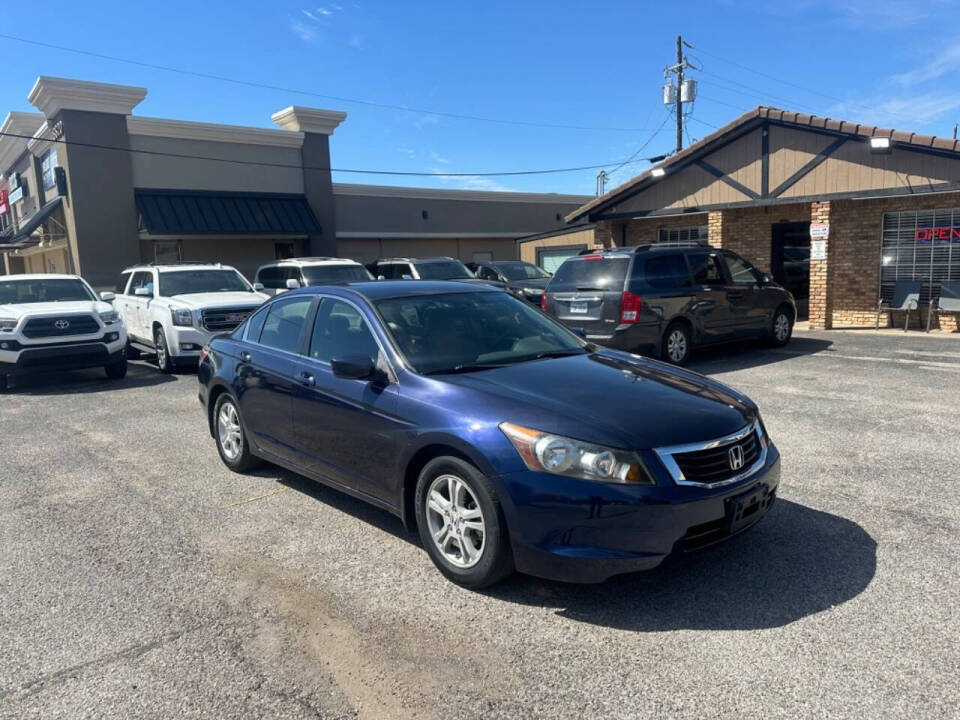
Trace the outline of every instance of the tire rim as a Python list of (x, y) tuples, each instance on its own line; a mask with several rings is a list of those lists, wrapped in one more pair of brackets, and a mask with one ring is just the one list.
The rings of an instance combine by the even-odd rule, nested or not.
[(243, 437), (238, 415), (235, 407), (232, 402), (224, 402), (220, 408), (217, 421), (219, 443), (224, 455), (228, 460), (233, 461), (240, 455)]
[(166, 359), (165, 340), (162, 333), (158, 332), (156, 338), (156, 343), (155, 341), (158, 366), (162, 368), (166, 366)]
[(675, 330), (670, 333), (667, 342), (667, 353), (669, 358), (675, 362), (679, 362), (684, 359), (687, 353), (687, 340), (685, 334), (680, 330)]
[(456, 475), (444, 474), (434, 480), (426, 494), (426, 514), (429, 531), (435, 545), (447, 561), (456, 567), (465, 569), (475, 566), (483, 556), (486, 535), (483, 515), (476, 497), (468, 485)]
[(776, 319), (774, 327), (774, 333), (777, 340), (783, 342), (789, 337), (790, 324), (789, 320), (785, 314), (779, 313)]

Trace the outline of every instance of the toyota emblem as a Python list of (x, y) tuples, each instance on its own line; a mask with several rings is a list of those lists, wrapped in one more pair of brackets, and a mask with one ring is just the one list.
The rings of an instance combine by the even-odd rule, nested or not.
[(744, 455), (742, 446), (738, 444), (731, 447), (728, 452), (729, 465), (731, 470), (738, 470), (742, 468), (744, 464)]
[(62, 330), (69, 328), (70, 324), (68, 320), (62, 319), (58, 319), (54, 324), (57, 329)]

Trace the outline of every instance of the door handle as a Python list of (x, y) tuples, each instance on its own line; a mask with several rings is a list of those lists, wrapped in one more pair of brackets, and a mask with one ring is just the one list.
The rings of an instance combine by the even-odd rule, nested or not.
[(299, 381), (303, 384), (309, 386), (313, 386), (315, 383), (315, 378), (312, 372), (306, 371), (300, 371), (299, 376)]
[(245, 351), (241, 351), (240, 356), (241, 360), (244, 362), (250, 362), (251, 358), (251, 356), (249, 352)]

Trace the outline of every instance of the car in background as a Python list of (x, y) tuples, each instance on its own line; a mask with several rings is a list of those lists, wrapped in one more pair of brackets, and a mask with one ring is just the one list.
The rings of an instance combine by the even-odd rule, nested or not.
[(475, 280), (476, 276), (459, 260), (451, 257), (442, 256), (440, 257), (408, 258), (394, 258), (380, 259), (367, 266), (373, 276), (380, 280)]
[(534, 264), (522, 261), (490, 261), (486, 262), (466, 265), (481, 279), (498, 284), (518, 296), (538, 305), (540, 304), (544, 289), (552, 276), (541, 268)]
[(178, 264), (149, 264), (130, 267), (122, 271), (117, 282), (114, 306), (124, 321), (128, 336), (128, 353), (135, 358), (142, 352), (155, 353), (159, 370), (165, 373), (173, 372), (177, 367), (197, 360), (205, 344), (216, 334), (233, 330), (244, 321), (251, 311), (268, 299), (268, 295), (258, 292), (235, 268), (217, 263), (186, 262)]
[(243, 473), (264, 459), (329, 485), (393, 513), (418, 530), (422, 544), (439, 570), (452, 581), (473, 589), (492, 584), (515, 569), (532, 575), (577, 582), (597, 582), (615, 574), (653, 568), (672, 555), (700, 549), (745, 530), (765, 515), (776, 495), (780, 472), (779, 455), (765, 429), (756, 405), (741, 393), (701, 375), (588, 343), (531, 305), (500, 289), (457, 282), (387, 281), (292, 290), (271, 300), (231, 334), (218, 336), (206, 348), (197, 374), (209, 429), (224, 465)]
[(26, 274), (0, 277), (0, 391), (7, 389), (9, 376), (94, 367), (103, 367), (108, 377), (119, 380), (127, 374), (127, 360), (125, 350), (127, 339), (122, 319), (109, 303), (113, 298), (113, 293), (104, 291), (99, 298), (85, 280), (75, 275), (53, 274)]
[(260, 266), (256, 273), (253, 285), (255, 289), (271, 296), (293, 289), (315, 285), (375, 279), (361, 263), (351, 259), (327, 257), (306, 257), (280, 260)]
[(569, 258), (559, 268), (543, 293), (542, 309), (595, 343), (661, 358), (678, 365), (685, 364), (694, 346), (745, 339), (766, 338), (776, 345), (788, 344), (797, 314), (795, 301), (791, 294), (736, 253), (697, 244), (649, 244), (589, 253)]

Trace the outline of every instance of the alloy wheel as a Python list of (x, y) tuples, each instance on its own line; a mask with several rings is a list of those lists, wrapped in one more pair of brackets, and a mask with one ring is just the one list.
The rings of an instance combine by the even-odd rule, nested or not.
[(222, 404), (219, 411), (217, 425), (219, 443), (225, 457), (231, 461), (235, 461), (239, 456), (242, 448), (243, 440), (242, 430), (236, 408), (232, 402), (227, 401)]
[(452, 474), (442, 474), (434, 480), (426, 495), (426, 516), (430, 534), (437, 548), (448, 562), (459, 568), (471, 568), (481, 559), (485, 547), (486, 529), (482, 512), (476, 497), (464, 480)]
[(776, 318), (774, 325), (774, 333), (775, 337), (778, 342), (783, 342), (788, 338), (790, 330), (790, 322), (785, 313), (779, 313)]
[(686, 357), (687, 351), (687, 339), (685, 333), (679, 329), (674, 329), (669, 335), (667, 341), (667, 354), (670, 360), (676, 363), (680, 362)]
[(165, 340), (162, 331), (158, 331), (155, 340), (157, 360), (158, 366), (162, 369), (166, 367), (167, 363)]

